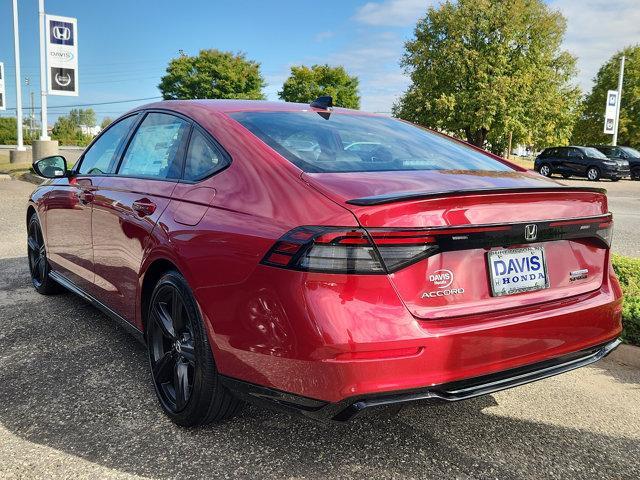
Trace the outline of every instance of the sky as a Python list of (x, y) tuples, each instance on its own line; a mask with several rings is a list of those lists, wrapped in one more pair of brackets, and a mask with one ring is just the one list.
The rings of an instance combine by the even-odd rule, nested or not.
[[(76, 97), (48, 96), (49, 122), (69, 111), (68, 105), (93, 104), (99, 120), (106, 116), (113, 118), (135, 106), (152, 100), (105, 104), (109, 102), (159, 97), (158, 84), (169, 60), (181, 50), (190, 55), (209, 48), (245, 53), (247, 57), (261, 63), (261, 71), (268, 85), (265, 89), (268, 99), (275, 100), (292, 65), (322, 63), (341, 65), (360, 78), (361, 109), (369, 111), (389, 112), (393, 103), (410, 83), (399, 65), (405, 42), (411, 38), (416, 21), (426, 13), (428, 6), (438, 4), (439, 0), (390, 0), (370, 1), (348, 0), (261, 0), (210, 1), (202, 0), (177, 1), (161, 0), (46, 0), (45, 7), (48, 14), (78, 18), (80, 96)], [(624, 46), (640, 42), (640, 0), (549, 0), (547, 4), (563, 13), (567, 19), (567, 31), (564, 47), (578, 57), (579, 75), (576, 82), (587, 92), (599, 66)], [(39, 105), (38, 0), (19, 0), (23, 108), (28, 109), (30, 88), (35, 92), (36, 109)], [(5, 63), (7, 108), (15, 108), (15, 76), (11, 0), (1, 0), (0, 5), (0, 61)], [(24, 85), (24, 76), (30, 76), (31, 88)], [(15, 111), (8, 110), (0, 115), (15, 115)]]

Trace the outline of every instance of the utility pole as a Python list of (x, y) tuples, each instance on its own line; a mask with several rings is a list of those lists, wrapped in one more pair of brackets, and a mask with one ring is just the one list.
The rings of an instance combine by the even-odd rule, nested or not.
[(615, 146), (617, 145), (618, 135), (619, 121), (622, 98), (623, 83), (625, 60), (625, 55), (622, 56), (620, 63), (620, 69), (618, 83), (618, 99), (616, 107), (616, 112), (614, 132), (612, 141), (612, 145)]
[(39, 0), (39, 26), (40, 48), (40, 63), (41, 97), (41, 133), (40, 140), (50, 141), (47, 130), (47, 82), (46, 61), (45, 28), (45, 17), (44, 0)]
[(17, 127), (17, 151), (24, 151), (25, 149), (23, 141), (22, 108), (21, 74), (20, 69), (20, 54), (19, 37), (18, 14), (18, 9), (17, 0), (13, 0), (13, 19), (14, 41), (15, 72), (16, 80), (16, 105)]

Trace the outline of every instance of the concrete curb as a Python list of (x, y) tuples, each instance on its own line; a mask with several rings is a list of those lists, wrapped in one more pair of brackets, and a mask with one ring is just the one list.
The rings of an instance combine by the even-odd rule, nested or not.
[(0, 181), (4, 181), (11, 180), (11, 176), (7, 174), (0, 174)]
[(622, 344), (610, 354), (607, 358), (618, 363), (636, 368), (640, 368), (640, 347), (635, 346), (626, 344)]

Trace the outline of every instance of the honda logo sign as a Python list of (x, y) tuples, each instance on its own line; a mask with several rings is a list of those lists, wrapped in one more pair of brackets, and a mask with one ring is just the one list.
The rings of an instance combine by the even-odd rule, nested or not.
[(74, 18), (46, 15), (46, 49), (48, 68), (48, 94), (53, 95), (78, 96), (78, 47), (77, 20)]
[(64, 26), (59, 25), (55, 25), (52, 29), (53, 38), (60, 41), (69, 41), (71, 38), (71, 28)]

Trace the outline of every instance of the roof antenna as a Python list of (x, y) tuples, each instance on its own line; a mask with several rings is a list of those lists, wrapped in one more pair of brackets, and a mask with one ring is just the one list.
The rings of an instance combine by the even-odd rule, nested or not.
[(327, 95), (328, 96), (320, 96), (310, 104), (311, 107), (320, 109), (327, 110), (327, 112), (316, 112), (326, 120), (328, 120), (330, 116), (330, 112), (333, 106), (333, 101), (332, 97)]

